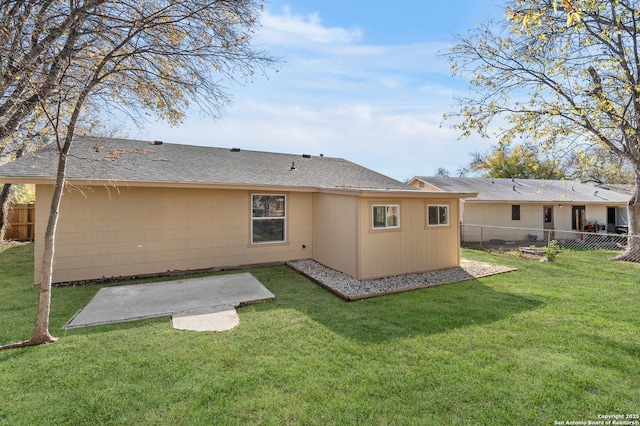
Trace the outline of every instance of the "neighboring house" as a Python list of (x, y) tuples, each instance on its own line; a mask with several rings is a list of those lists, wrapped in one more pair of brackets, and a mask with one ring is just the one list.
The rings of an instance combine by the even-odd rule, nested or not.
[[(63, 197), (56, 239), (54, 282), (60, 282), (143, 275), (280, 262), (309, 258), (359, 279), (363, 279), (449, 268), (459, 265), (459, 199), (473, 194), (441, 191), (425, 192), (345, 160), (320, 156), (282, 154), (130, 140), (97, 138), (76, 138), (69, 157), (67, 189)], [(57, 159), (56, 151), (47, 147), (0, 168), (0, 181), (36, 183), (35, 281), (39, 282), (44, 233), (50, 209)]]
[(583, 231), (591, 224), (598, 223), (602, 231), (614, 232), (627, 226), (627, 206), (631, 195), (592, 185), (571, 181), (524, 179), (474, 178), (446, 178), (417, 176), (408, 183), (417, 188), (429, 191), (444, 191), (477, 193), (478, 197), (461, 200), (461, 222), (463, 226), (462, 240), (466, 242), (488, 240), (492, 238), (522, 241), (537, 237), (542, 238), (541, 233), (534, 233), (530, 230)]

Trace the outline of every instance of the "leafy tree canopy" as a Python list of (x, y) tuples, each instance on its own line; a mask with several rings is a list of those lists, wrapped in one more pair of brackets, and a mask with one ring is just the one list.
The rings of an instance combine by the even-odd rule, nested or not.
[(27, 184), (15, 184), (12, 189), (10, 197), (10, 202), (13, 204), (27, 204), (35, 202), (35, 185)]
[[(476, 132), (485, 136), (497, 136), (502, 145), (521, 138), (544, 148), (561, 147), (582, 156), (594, 148), (599, 148), (624, 161), (633, 169), (636, 190), (629, 203), (629, 233), (635, 236), (640, 234), (640, 59), (640, 2), (631, 0), (514, 0), (507, 3), (504, 17), (500, 22), (485, 21), (467, 35), (458, 37), (457, 42), (449, 52), (453, 73), (467, 78), (471, 85), (468, 95), (459, 98), (460, 111), (448, 116), (464, 136)], [(631, 238), (624, 259), (640, 261), (640, 238)]]
[[(274, 60), (250, 45), (263, 6), (259, 0), (49, 0), (22, 0), (18, 1), (0, 1), (0, 135), (0, 151), (7, 145), (9, 136), (21, 129), (30, 129), (31, 133), (47, 131), (52, 134), (69, 120), (80, 97), (87, 116), (117, 108), (142, 122), (148, 113), (175, 124), (180, 123), (188, 107), (195, 102), (207, 115), (218, 116), (229, 101), (224, 80), (248, 78), (256, 71), (273, 64)], [(82, 96), (90, 86), (90, 96)]]
[(560, 145), (576, 147), (598, 145), (640, 166), (640, 157), (637, 144), (640, 83), (636, 23), (640, 17), (640, 5), (633, 1), (616, 0), (604, 1), (564, 1), (559, 4), (552, 0), (518, 0), (508, 3), (504, 20), (500, 22), (486, 22), (466, 37), (460, 37), (450, 52), (453, 73), (469, 78), (472, 88), (471, 95), (459, 98), (461, 112), (448, 115), (465, 136), (475, 131), (487, 137), (494, 128), (502, 143), (509, 143), (524, 135), (528, 140), (548, 146)]
[(542, 158), (534, 147), (523, 145), (518, 145), (511, 147), (507, 145), (501, 144), (491, 152), (484, 154), (474, 153), (472, 161), (468, 168), (473, 172), (478, 172), (484, 177), (507, 178), (536, 179), (564, 179), (566, 176), (558, 161)]
[(586, 152), (567, 152), (563, 150), (553, 150), (541, 153), (539, 148), (534, 145), (521, 144), (515, 145), (500, 144), (487, 153), (473, 153), (471, 162), (464, 170), (469, 173), (477, 173), (485, 177), (533, 179), (564, 179), (588, 182), (616, 184), (633, 184), (633, 171), (624, 160), (599, 147), (595, 147)]

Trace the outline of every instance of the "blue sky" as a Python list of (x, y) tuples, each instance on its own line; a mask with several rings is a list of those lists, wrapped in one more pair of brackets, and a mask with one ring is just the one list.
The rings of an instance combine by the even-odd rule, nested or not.
[(442, 121), (443, 114), (454, 110), (454, 94), (463, 92), (467, 86), (465, 82), (451, 77), (447, 60), (437, 54), (449, 48), (455, 33), (464, 33), (486, 17), (500, 14), (500, 9), (495, 0), (465, 0), (453, 2), (423, 0), (399, 1), (288, 1), (272, 0), (267, 5), (262, 20), (262, 28), (253, 42), (272, 55), (284, 58), (277, 73), (270, 71), (267, 77), (256, 76), (252, 82), (243, 86), (231, 82), (228, 87), (234, 101), (219, 120), (203, 119), (196, 109), (179, 127), (172, 128), (162, 123), (151, 123), (143, 129), (128, 128), (129, 137), (179, 143), (301, 154), (341, 157), (401, 180), (417, 175), (432, 175), (441, 167), (453, 172), (469, 163), (471, 152), (488, 150), (493, 142), (474, 137), (458, 141), (458, 132)]

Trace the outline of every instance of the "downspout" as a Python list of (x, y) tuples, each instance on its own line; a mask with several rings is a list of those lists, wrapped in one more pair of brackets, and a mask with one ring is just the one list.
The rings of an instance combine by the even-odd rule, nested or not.
[(354, 217), (356, 233), (355, 237), (356, 239), (355, 243), (356, 247), (356, 270), (357, 274), (356, 279), (360, 280), (362, 276), (362, 264), (361, 259), (362, 255), (361, 250), (360, 226), (361, 226), (360, 216), (362, 199), (354, 196), (355, 208), (355, 217)]

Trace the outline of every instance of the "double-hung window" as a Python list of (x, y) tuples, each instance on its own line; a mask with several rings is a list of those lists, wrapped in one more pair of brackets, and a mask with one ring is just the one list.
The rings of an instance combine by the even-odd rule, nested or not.
[(251, 240), (253, 244), (282, 242), (286, 241), (286, 195), (252, 194), (252, 209), (251, 232), (252, 238)]
[(449, 225), (449, 205), (427, 205), (428, 225), (431, 226), (445, 226)]
[(372, 225), (374, 229), (395, 228), (400, 228), (400, 206), (396, 203), (391, 205), (372, 205)]

